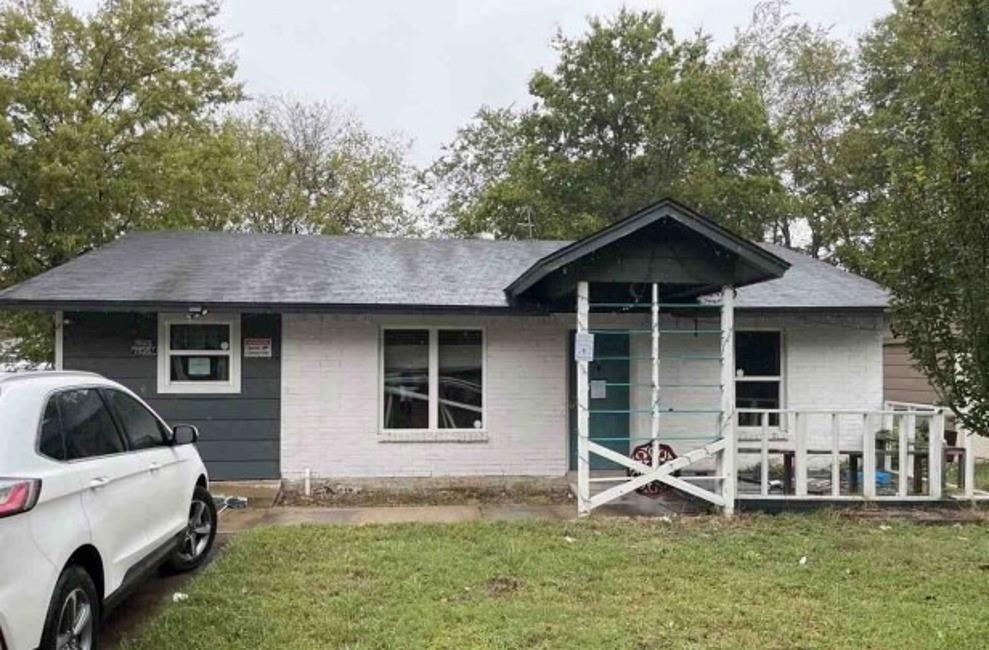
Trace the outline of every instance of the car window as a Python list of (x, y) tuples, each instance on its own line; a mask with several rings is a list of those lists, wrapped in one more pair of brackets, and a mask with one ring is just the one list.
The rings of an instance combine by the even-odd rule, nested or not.
[(129, 395), (117, 390), (105, 390), (105, 394), (110, 405), (118, 417), (118, 421), (122, 426), (131, 450), (137, 450), (166, 445), (168, 431), (164, 426), (145, 406)]
[(118, 453), (125, 451), (124, 443), (106, 406), (96, 389), (75, 389), (58, 393), (53, 401), (57, 401), (61, 419), (66, 451), (66, 459), (71, 460)]
[(40, 428), (39, 451), (44, 455), (56, 460), (65, 460), (65, 450), (62, 432), (62, 428), (57, 405), (55, 399), (49, 399), (43, 414)]

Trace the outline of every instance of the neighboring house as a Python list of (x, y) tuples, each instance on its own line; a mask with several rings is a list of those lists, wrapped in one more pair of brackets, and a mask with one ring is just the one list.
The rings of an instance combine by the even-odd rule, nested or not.
[[(734, 358), (733, 386), (738, 406), (767, 409), (882, 409), (885, 290), (874, 283), (797, 252), (746, 241), (672, 201), (662, 201), (580, 242), (416, 239), (183, 232), (137, 232), (0, 293), (0, 308), (50, 309), (59, 315), (58, 363), (64, 368), (97, 371), (132, 388), (170, 421), (195, 423), (201, 431), (200, 450), (214, 479), (301, 478), (308, 470), (313, 477), (562, 476), (575, 467), (577, 407), (573, 338), (576, 291), (589, 280), (592, 318), (619, 332), (598, 334), (590, 373), (590, 403), (614, 408), (597, 410), (590, 435), (627, 454), (631, 441), (649, 435), (651, 395), (650, 311), (651, 282), (662, 300), (660, 345), (666, 358), (655, 364), (665, 410), (661, 437), (717, 429), (719, 414), (683, 406), (717, 403), (721, 376), (714, 359)], [(719, 317), (696, 307), (723, 286), (738, 287), (734, 305), (735, 351), (726, 357), (716, 337), (704, 337)], [(739, 430), (758, 429), (758, 414), (741, 414)], [(780, 414), (771, 414), (771, 428), (781, 430)]]
[[(905, 406), (935, 405), (941, 403), (934, 388), (929, 379), (917, 366), (904, 340), (893, 336), (891, 332), (887, 332), (884, 341), (884, 391), (885, 399), (890, 405)], [(975, 454), (980, 458), (989, 458), (989, 439), (979, 436), (974, 439)], [(957, 429), (961, 428), (960, 422), (952, 412), (946, 423), (948, 440), (953, 443), (957, 438)]]

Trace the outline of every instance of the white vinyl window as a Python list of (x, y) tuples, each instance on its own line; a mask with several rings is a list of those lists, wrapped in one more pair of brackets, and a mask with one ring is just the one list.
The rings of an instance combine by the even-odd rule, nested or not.
[(158, 354), (158, 393), (195, 393), (199, 394), (222, 393), (239, 393), (241, 385), (241, 354), (240, 319), (238, 315), (216, 315), (160, 314), (159, 319)]
[(381, 428), (385, 431), (482, 431), (484, 426), (484, 331), (476, 328), (437, 328), (397, 327), (383, 329), (381, 343)]
[[(735, 373), (736, 407), (740, 409), (766, 409), (777, 410), (783, 408), (783, 383), (782, 332), (778, 331), (736, 331), (735, 336)], [(740, 413), (738, 425), (742, 427), (754, 427), (761, 426), (761, 413)], [(768, 426), (779, 427), (779, 413), (771, 413), (769, 417)]]

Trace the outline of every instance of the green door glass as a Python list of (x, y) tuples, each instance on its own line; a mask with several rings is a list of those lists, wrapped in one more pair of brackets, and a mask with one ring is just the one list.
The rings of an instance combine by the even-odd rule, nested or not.
[[(630, 407), (629, 370), (629, 338), (627, 333), (620, 332), (615, 334), (596, 333), (594, 355), (596, 361), (589, 363), (589, 378), (591, 382), (600, 381), (609, 382), (603, 389), (603, 397), (600, 391), (589, 400), (591, 413), (589, 437), (602, 445), (625, 455), (629, 453), (629, 412)], [(569, 465), (571, 470), (577, 470), (576, 363), (573, 359), (575, 334), (571, 331), (569, 339), (569, 428)], [(597, 455), (591, 455), (591, 469), (622, 469), (620, 466)], [(625, 384), (620, 387), (613, 384)]]

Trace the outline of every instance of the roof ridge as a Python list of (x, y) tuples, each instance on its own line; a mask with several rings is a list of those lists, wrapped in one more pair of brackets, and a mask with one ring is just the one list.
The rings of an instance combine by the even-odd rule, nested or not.
[(357, 233), (340, 234), (308, 233), (277, 233), (183, 229), (133, 229), (101, 247), (101, 249), (123, 239), (137, 235), (171, 235), (249, 237), (263, 237), (293, 239), (318, 239), (341, 240), (385, 241), (432, 242), (481, 242), (495, 244), (520, 244), (531, 243), (567, 245), (574, 240), (564, 240), (533, 238), (529, 239), (507, 239), (472, 237), (445, 237), (435, 236), (419, 237), (407, 235), (398, 236), (384, 235), (372, 235)]

